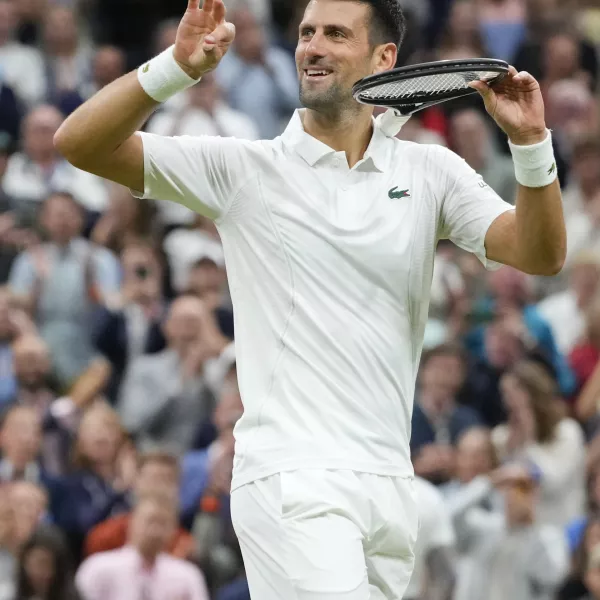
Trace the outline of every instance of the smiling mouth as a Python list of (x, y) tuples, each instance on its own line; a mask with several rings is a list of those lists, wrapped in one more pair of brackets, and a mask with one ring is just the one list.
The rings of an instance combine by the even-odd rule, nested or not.
[(332, 71), (324, 69), (305, 69), (304, 72), (306, 77), (310, 80), (316, 81), (325, 79), (332, 74)]

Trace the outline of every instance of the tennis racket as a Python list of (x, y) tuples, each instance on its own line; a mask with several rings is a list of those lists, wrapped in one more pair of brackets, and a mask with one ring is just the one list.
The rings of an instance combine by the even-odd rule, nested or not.
[(509, 73), (509, 65), (504, 61), (492, 59), (467, 59), (430, 62), (398, 68), (382, 73), (366, 77), (355, 84), (353, 88), (353, 96), (359, 103), (383, 107), (392, 108), (405, 117), (434, 105), (454, 99), (478, 93), (467, 84), (473, 81), (484, 81), (492, 86), (502, 80)]

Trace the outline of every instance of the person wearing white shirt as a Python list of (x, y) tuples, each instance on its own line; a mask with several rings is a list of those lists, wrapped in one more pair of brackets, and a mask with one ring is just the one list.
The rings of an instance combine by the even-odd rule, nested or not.
[(62, 158), (56, 151), (53, 144), (53, 136), (63, 120), (63, 116), (55, 107), (48, 105), (40, 105), (29, 112), (23, 121), (23, 151), (13, 154), (9, 159), (2, 183), (4, 192), (18, 201), (18, 210), (27, 213), (25, 217), (33, 221), (42, 202), (54, 191), (67, 192), (71, 193), (79, 204), (91, 211), (101, 212), (108, 204), (107, 185), (97, 177), (74, 167)]
[(418, 501), (419, 523), (419, 532), (415, 549), (415, 564), (411, 580), (406, 592), (406, 600), (420, 600), (424, 598), (431, 600), (451, 600), (455, 577), (454, 568), (454, 547), (456, 542), (454, 530), (450, 513), (445, 503), (445, 499), (441, 492), (433, 485), (420, 477), (415, 477), (414, 483)]
[(37, 49), (26, 46), (14, 40), (16, 26), (15, 3), (8, 0), (0, 0), (0, 79), (10, 86), (15, 92), (22, 102), (29, 106), (36, 104), (44, 98), (47, 84), (42, 55)]
[[(356, 103), (351, 91), (356, 81), (370, 74), (386, 72), (395, 65), (405, 24), (398, 0), (318, 0), (307, 5), (300, 31), (296, 59), (302, 109), (295, 112), (283, 135), (272, 140), (253, 141), (216, 137), (167, 137), (135, 132), (163, 100), (215, 68), (235, 38), (235, 28), (226, 21), (223, 0), (190, 0), (174, 47), (104, 90), (73, 113), (55, 137), (58, 149), (79, 167), (124, 184), (140, 196), (178, 202), (214, 220), (222, 240), (235, 316), (236, 363), (245, 413), (235, 427), (236, 448), (231, 501), (232, 518), (242, 549), (251, 596), (265, 600), (324, 598), (331, 600), (401, 599), (411, 578), (418, 527), (418, 507), (409, 448), (412, 409), (437, 241), (448, 238), (492, 268), (501, 262), (531, 273), (553, 275), (563, 267), (565, 238), (560, 189), (549, 155), (552, 139), (545, 126), (542, 95), (534, 78), (511, 69), (502, 92), (476, 83), (489, 111), (509, 136), (520, 179), (516, 210), (498, 197), (466, 163), (447, 149), (397, 140), (400, 123), (391, 112), (374, 121), (372, 108)], [(529, 180), (520, 169), (526, 155), (539, 153), (540, 170)]]
[(567, 290), (553, 294), (543, 299), (537, 307), (541, 315), (546, 319), (550, 326), (560, 352), (568, 356), (575, 346), (584, 339), (586, 328), (586, 314), (598, 296), (600, 285), (600, 251), (590, 251), (581, 251), (574, 259), (569, 269), (569, 286)]

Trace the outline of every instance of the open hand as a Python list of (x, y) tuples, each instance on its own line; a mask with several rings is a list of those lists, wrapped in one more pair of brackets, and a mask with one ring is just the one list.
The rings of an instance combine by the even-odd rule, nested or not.
[(511, 66), (505, 78), (493, 87), (482, 81), (474, 81), (468, 85), (477, 90), (482, 97), (487, 111), (500, 127), (509, 137), (512, 143), (519, 145), (531, 145), (544, 141), (546, 134), (545, 112), (542, 94), (539, 83), (533, 76), (526, 72), (519, 72)]
[(222, 0), (204, 0), (203, 7), (199, 7), (200, 0), (188, 0), (188, 6), (178, 28), (173, 55), (183, 70), (194, 79), (198, 79), (207, 72), (214, 70), (229, 48), (235, 37), (235, 26), (225, 20), (226, 10)]

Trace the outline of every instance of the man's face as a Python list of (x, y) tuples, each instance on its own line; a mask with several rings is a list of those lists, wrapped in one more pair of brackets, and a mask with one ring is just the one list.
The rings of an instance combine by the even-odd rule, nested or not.
[(492, 468), (491, 444), (489, 438), (481, 432), (475, 431), (464, 434), (457, 446), (456, 457), (456, 467), (458, 480), (466, 484), (479, 475), (483, 475), (489, 473)]
[(176, 524), (176, 520), (175, 511), (170, 509), (162, 503), (157, 502), (153, 500), (142, 500), (134, 512), (132, 524), (132, 536), (134, 545), (144, 554), (157, 554), (164, 550), (175, 530)]
[(356, 104), (352, 96), (352, 87), (357, 81), (374, 72), (373, 57), (373, 50), (369, 42), (370, 6), (355, 2), (332, 0), (312, 0), (306, 9), (303, 20), (299, 28), (299, 40), (296, 52), (296, 61), (300, 86), (300, 99), (304, 107), (319, 111), (330, 111), (334, 107), (337, 112), (342, 108)]
[(54, 156), (56, 153), (53, 142), (54, 135), (62, 123), (62, 116), (58, 110), (49, 106), (42, 106), (32, 111), (25, 119), (23, 130), (23, 144), (26, 154), (34, 161), (45, 161)]
[(44, 385), (49, 374), (51, 365), (48, 350), (44, 343), (40, 340), (31, 339), (17, 344), (14, 350), (14, 367), (17, 378), (21, 386), (30, 389), (35, 389)]
[(75, 206), (71, 199), (59, 195), (57, 195), (46, 201), (41, 217), (42, 224), (52, 242), (60, 244), (69, 242), (80, 234), (83, 227), (83, 221), (81, 213), (77, 206)]
[(20, 409), (13, 412), (7, 417), (0, 435), (1, 447), (3, 455), (12, 463), (15, 468), (20, 469), (24, 468), (28, 463), (35, 460), (40, 450), (41, 440), (42, 436), (40, 419), (33, 410)]
[(168, 497), (177, 498), (178, 483), (178, 472), (169, 464), (157, 461), (147, 461), (139, 471), (136, 481), (136, 496), (141, 497), (147, 495), (151, 495), (165, 493)]

